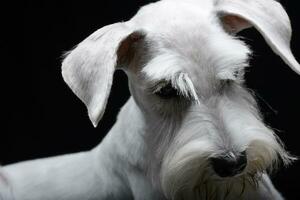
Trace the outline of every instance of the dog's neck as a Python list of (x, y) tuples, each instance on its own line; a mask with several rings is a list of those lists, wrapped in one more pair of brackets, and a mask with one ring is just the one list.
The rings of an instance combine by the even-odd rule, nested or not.
[[(158, 192), (152, 185), (150, 181), (146, 176), (147, 163), (146, 156), (146, 146), (144, 138), (145, 132), (145, 121), (141, 111), (132, 97), (126, 103), (122, 108), (119, 114), (116, 122), (107, 135), (103, 140), (94, 150), (96, 158), (96, 170), (108, 170), (104, 172), (102, 171), (98, 173), (100, 177), (104, 174), (114, 178), (108, 178), (113, 181), (108, 184), (119, 189), (128, 195), (141, 196), (141, 200), (146, 196), (155, 199), (163, 199), (161, 192)], [(134, 194), (127, 194), (131, 192)]]
[(145, 146), (143, 138), (144, 134), (144, 122), (143, 116), (140, 110), (136, 104), (132, 96), (123, 107), (118, 115), (116, 122), (107, 135), (103, 140), (98, 147), (102, 154), (109, 154), (111, 159), (117, 158), (119, 163), (123, 161), (132, 166), (139, 167), (144, 163), (142, 154), (141, 153), (145, 151)]

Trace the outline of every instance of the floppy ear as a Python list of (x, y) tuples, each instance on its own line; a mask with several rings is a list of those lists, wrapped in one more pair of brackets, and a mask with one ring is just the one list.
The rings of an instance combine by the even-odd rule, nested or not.
[(95, 127), (96, 127), (104, 112), (107, 103), (113, 79), (113, 74), (118, 64), (121, 64), (121, 61), (126, 59), (127, 53), (130, 49), (131, 44), (143, 36), (138, 31), (134, 31), (127, 23), (118, 23), (106, 26), (96, 31), (83, 41), (73, 50), (67, 55), (62, 64), (62, 74), (65, 81), (76, 95), (83, 101), (87, 108), (89, 117)]
[(279, 55), (285, 62), (288, 65), (297, 73), (300, 74), (300, 68), (299, 64), (294, 57), (291, 51), (290, 47), (290, 43), (292, 32), (290, 21), (288, 16), (281, 4), (276, 1), (272, 0), (219, 0), (216, 6), (217, 12), (221, 19), (226, 30), (231, 33), (236, 33), (246, 28), (249, 28), (253, 26), (261, 33), (266, 41), (275, 53)]

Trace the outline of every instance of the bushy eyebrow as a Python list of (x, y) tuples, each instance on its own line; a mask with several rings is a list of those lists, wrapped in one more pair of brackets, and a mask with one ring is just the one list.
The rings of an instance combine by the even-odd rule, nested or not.
[(174, 88), (176, 88), (183, 96), (192, 100), (198, 103), (199, 103), (199, 99), (197, 93), (193, 84), (187, 73), (181, 72), (180, 72), (173, 77), (171, 81)]
[(224, 70), (221, 71), (216, 74), (218, 75), (216, 75), (218, 79), (223, 80), (239, 80), (243, 77), (245, 72), (245, 68), (249, 66), (248, 65), (244, 65), (238, 68), (232, 68)]
[(181, 59), (178, 59), (178, 55), (168, 54), (163, 54), (158, 56), (157, 56), (147, 63), (147, 64), (141, 71), (142, 75), (146, 78), (145, 82), (146, 81), (152, 90), (152, 92), (159, 90), (164, 83), (171, 83), (174, 88), (183, 96), (196, 102), (199, 103), (199, 99), (192, 81), (187, 73), (183, 71), (181, 66), (187, 63), (180, 63)]
[(149, 81), (153, 92), (160, 90), (162, 87), (169, 83), (171, 83), (174, 88), (178, 91), (180, 95), (197, 103), (199, 103), (199, 99), (197, 93), (193, 84), (187, 73), (183, 72), (178, 72), (170, 76), (168, 76), (164, 78), (156, 80), (147, 80)]
[(232, 80), (238, 80), (240, 76), (237, 75), (242, 74), (243, 74), (245, 70), (245, 69), (249, 67), (250, 53), (249, 53), (244, 57), (233, 59), (228, 60), (228, 58), (219, 59), (220, 62), (216, 64), (216, 76), (218, 79), (225, 80), (229, 79)]

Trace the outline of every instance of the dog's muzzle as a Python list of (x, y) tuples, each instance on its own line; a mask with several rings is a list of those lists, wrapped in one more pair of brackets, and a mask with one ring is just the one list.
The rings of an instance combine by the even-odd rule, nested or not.
[(245, 151), (237, 155), (232, 152), (227, 153), (224, 155), (217, 157), (211, 158), (211, 163), (213, 168), (215, 172), (218, 176), (223, 178), (228, 177), (232, 177), (239, 174), (243, 172), (243, 171), (246, 167), (247, 163), (247, 158), (246, 151)]

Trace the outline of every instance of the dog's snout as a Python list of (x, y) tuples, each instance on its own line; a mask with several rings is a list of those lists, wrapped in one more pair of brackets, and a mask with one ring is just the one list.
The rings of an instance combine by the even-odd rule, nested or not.
[(237, 155), (231, 152), (226, 154), (219, 157), (211, 158), (211, 163), (214, 170), (218, 176), (223, 177), (231, 177), (241, 173), (245, 168), (247, 164), (247, 158), (246, 151), (245, 151), (238, 155)]

